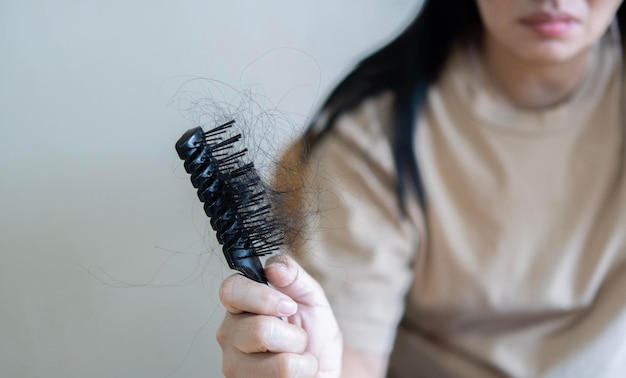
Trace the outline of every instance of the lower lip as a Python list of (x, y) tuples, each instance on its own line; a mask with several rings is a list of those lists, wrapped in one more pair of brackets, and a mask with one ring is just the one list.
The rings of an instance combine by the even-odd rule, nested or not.
[(561, 37), (567, 34), (574, 26), (575, 22), (570, 20), (554, 20), (556, 21), (532, 22), (523, 22), (523, 26), (524, 25), (543, 37), (554, 38)]

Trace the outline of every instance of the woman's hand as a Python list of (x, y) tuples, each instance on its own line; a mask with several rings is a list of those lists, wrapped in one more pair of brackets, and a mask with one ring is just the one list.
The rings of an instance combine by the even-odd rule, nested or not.
[(237, 274), (226, 279), (220, 287), (220, 298), (227, 311), (226, 315), (217, 333), (217, 339), (223, 351), (223, 372), (226, 377), (290, 377), (339, 377), (341, 373), (342, 347), (342, 337), (331, 309), (320, 285), (293, 260), (284, 254), (270, 258), (264, 271), (272, 287), (255, 282)]

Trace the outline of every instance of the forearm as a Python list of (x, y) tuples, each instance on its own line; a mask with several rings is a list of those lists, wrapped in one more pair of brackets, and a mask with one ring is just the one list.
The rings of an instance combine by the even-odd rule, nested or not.
[(342, 378), (381, 378), (385, 377), (388, 361), (388, 356), (372, 354), (357, 351), (349, 347), (344, 347), (342, 363)]

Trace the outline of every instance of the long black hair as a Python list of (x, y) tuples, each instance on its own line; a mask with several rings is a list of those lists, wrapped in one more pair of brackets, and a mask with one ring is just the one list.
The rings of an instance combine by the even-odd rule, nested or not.
[[(483, 30), (481, 18), (475, 0), (424, 0), (422, 8), (408, 27), (389, 43), (360, 62), (334, 89), (323, 104), (320, 111), (312, 121), (304, 136), (304, 140), (309, 150), (331, 129), (338, 117), (360, 104), (366, 98), (388, 90), (394, 93), (393, 116), (393, 135), (392, 146), (394, 162), (397, 172), (397, 193), (401, 206), (406, 193), (407, 186), (410, 182), (417, 192), (419, 200), (425, 206), (425, 196), (413, 144), (416, 120), (425, 101), (428, 89), (438, 78), (455, 44), (462, 40), (477, 37)], [(616, 14), (622, 40), (626, 41), (625, 35), (626, 23), (626, 6), (622, 4)]]

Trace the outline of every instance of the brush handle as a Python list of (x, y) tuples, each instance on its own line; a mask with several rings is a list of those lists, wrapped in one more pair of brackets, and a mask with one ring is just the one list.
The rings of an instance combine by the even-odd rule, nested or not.
[(253, 255), (251, 251), (243, 249), (224, 251), (224, 255), (228, 264), (231, 269), (239, 271), (244, 276), (257, 282), (267, 284), (267, 279), (264, 273), (263, 266), (259, 257)]

